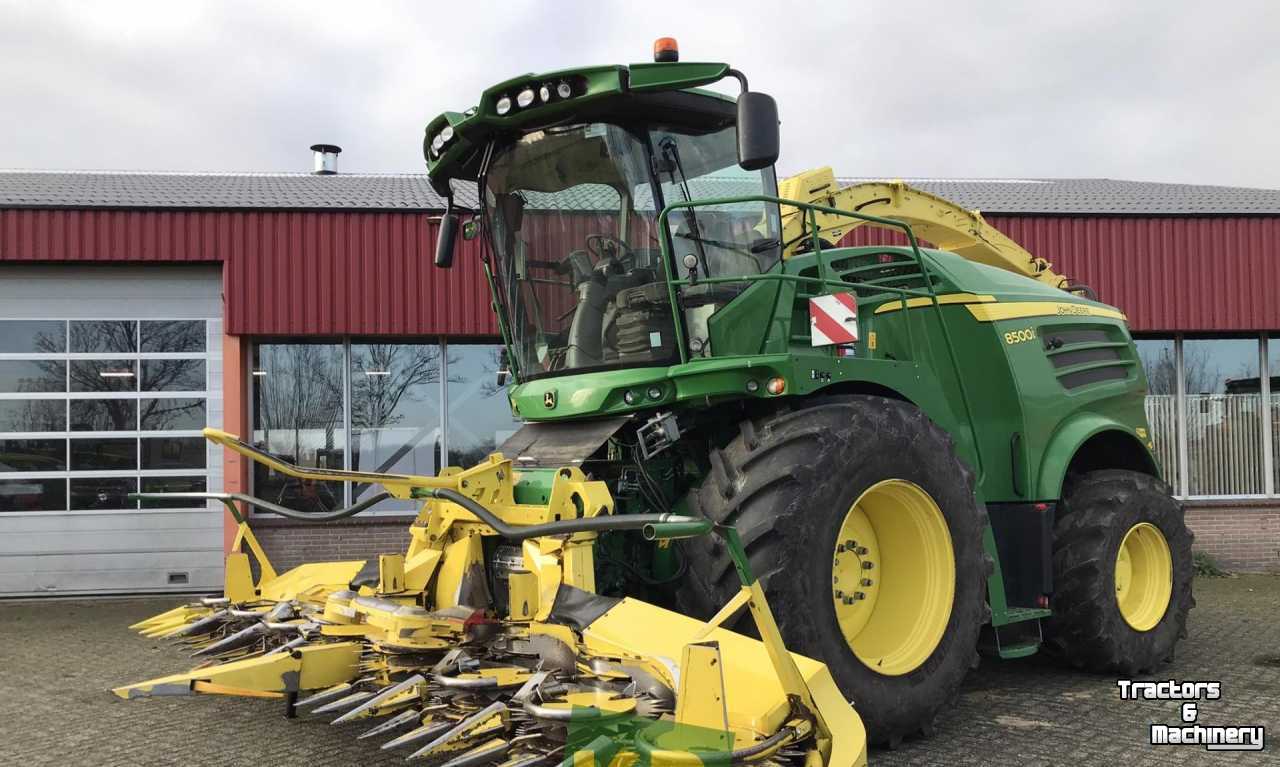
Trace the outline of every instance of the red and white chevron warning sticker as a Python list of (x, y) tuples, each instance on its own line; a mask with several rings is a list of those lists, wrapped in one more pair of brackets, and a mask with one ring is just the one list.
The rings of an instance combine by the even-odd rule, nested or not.
[(812, 346), (820, 346), (852, 343), (858, 341), (857, 314), (857, 305), (855, 296), (849, 291), (809, 298)]

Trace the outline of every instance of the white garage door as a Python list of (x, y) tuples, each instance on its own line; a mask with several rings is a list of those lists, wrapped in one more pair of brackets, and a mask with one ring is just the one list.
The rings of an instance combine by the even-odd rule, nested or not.
[(217, 267), (43, 266), (0, 266), (0, 595), (152, 592), (217, 589), (222, 579), (222, 511), (207, 504), (129, 500), (128, 493), (221, 489), (220, 455), (199, 436), (204, 425), (221, 425), (221, 279)]

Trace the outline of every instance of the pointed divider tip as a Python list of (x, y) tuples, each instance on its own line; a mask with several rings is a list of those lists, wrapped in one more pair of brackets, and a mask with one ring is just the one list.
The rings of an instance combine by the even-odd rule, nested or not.
[(467, 732), (506, 710), (506, 704), (501, 701), (496, 701), (488, 706), (463, 720), (451, 729), (427, 745), (410, 755), (407, 759), (415, 759), (429, 756), (435, 751), (462, 736)]
[(328, 703), (314, 709), (311, 713), (315, 715), (344, 711), (349, 708), (357, 705), (373, 696), (373, 691), (358, 691), (339, 699)]
[(427, 683), (424, 676), (416, 674), (396, 684), (391, 685), (378, 692), (355, 708), (351, 710), (334, 720), (331, 724), (336, 725), (349, 721), (374, 708), (391, 698), (416, 686)]
[(356, 739), (364, 739), (392, 732), (420, 720), (422, 712), (415, 709), (410, 709), (399, 714), (358, 735)]
[(381, 750), (389, 750), (436, 737), (452, 728), (454, 724), (454, 720), (446, 720), (438, 722), (431, 722), (423, 725), (382, 745)]
[(350, 693), (355, 685), (351, 682), (343, 682), (300, 700), (295, 703), (295, 708), (303, 708), (317, 705), (340, 698)]

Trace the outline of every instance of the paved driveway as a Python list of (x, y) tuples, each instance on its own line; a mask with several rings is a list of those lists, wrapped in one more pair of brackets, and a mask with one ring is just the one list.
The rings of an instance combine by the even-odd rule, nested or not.
[[(125, 626), (171, 605), (174, 599), (0, 602), (0, 762), (18, 765), (250, 765), (254, 767), (403, 764), (351, 736), (363, 726), (333, 727), (319, 721), (283, 720), (279, 702), (214, 697), (120, 701), (106, 691), (114, 685), (187, 669), (187, 658), (165, 645), (132, 635)], [(1267, 725), (1268, 749), (1264, 754), (1211, 754), (1196, 746), (1147, 746), (1149, 723), (1178, 723), (1179, 705), (1168, 701), (1120, 701), (1114, 679), (1066, 671), (1037, 658), (1008, 662), (988, 661), (968, 678), (957, 708), (943, 716), (934, 739), (905, 743), (895, 752), (872, 752), (873, 765), (1057, 765), (1276, 764), (1280, 749), (1280, 639), (1280, 577), (1258, 576), (1197, 581), (1198, 608), (1192, 612), (1190, 639), (1183, 643), (1175, 664), (1158, 679), (1222, 680), (1222, 699), (1201, 704), (1200, 723)]]

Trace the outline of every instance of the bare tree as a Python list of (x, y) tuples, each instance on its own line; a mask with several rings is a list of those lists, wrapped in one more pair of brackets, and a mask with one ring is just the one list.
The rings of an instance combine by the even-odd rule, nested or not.
[(419, 401), (421, 397), (418, 387), (440, 381), (440, 347), (433, 345), (403, 344), (369, 344), (364, 346), (361, 357), (353, 361), (352, 392), (352, 424), (354, 428), (382, 428), (400, 423), (405, 417), (398, 409), (402, 400)]

